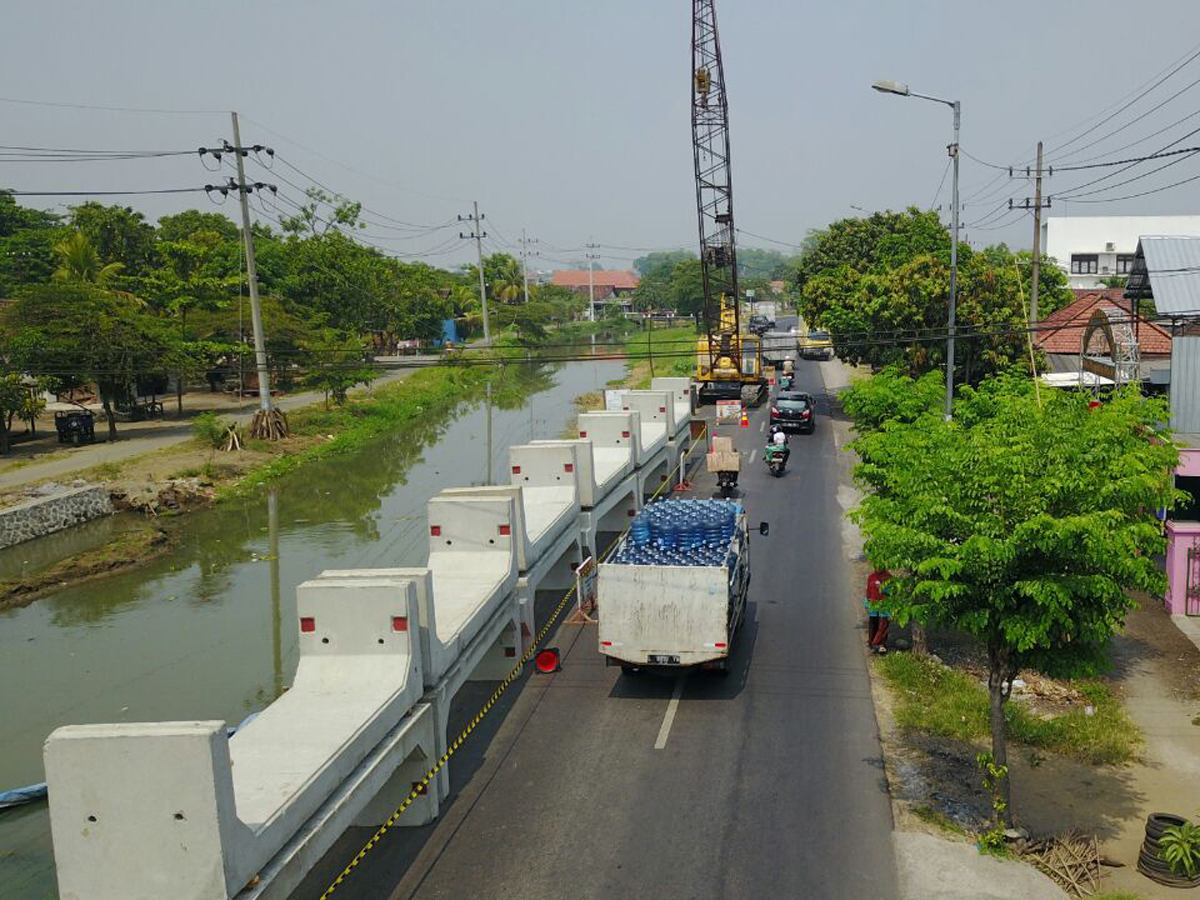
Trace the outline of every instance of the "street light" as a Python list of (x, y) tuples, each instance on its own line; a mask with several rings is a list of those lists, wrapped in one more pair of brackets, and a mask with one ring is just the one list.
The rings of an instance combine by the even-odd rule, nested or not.
[(948, 321), (946, 385), (944, 414), (947, 421), (952, 419), (956, 318), (957, 257), (959, 226), (959, 140), (961, 105), (959, 101), (952, 101), (912, 92), (907, 84), (881, 80), (871, 84), (874, 90), (885, 93), (928, 100), (950, 106), (953, 111), (954, 139), (947, 149), (953, 162), (951, 270)]

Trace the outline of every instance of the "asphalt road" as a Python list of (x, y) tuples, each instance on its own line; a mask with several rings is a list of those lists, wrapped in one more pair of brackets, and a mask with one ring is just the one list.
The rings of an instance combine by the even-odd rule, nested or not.
[[(781, 479), (770, 478), (760, 457), (768, 406), (752, 412), (750, 429), (722, 426), (743, 452), (742, 494), (752, 524), (771, 522), (770, 537), (753, 539), (749, 615), (735, 651), (735, 670), (724, 679), (700, 671), (677, 679), (652, 675), (622, 676), (598, 655), (594, 628), (564, 625), (556, 642), (566, 653), (560, 674), (527, 678), (518, 693), (490, 716), (467, 754), (452, 765), (454, 798), (437, 823), (421, 829), (395, 829), (332, 896), (371, 900), (451, 898), (807, 898), (892, 898), (896, 895), (890, 813), (859, 625), (858, 586), (848, 584), (837, 500), (836, 454), (818, 364), (799, 362), (796, 386), (819, 396), (817, 433), (793, 436), (789, 469)], [(317, 897), (371, 834), (355, 828), (338, 843), (295, 897)], [(464, 690), (462, 715), (477, 698)]]

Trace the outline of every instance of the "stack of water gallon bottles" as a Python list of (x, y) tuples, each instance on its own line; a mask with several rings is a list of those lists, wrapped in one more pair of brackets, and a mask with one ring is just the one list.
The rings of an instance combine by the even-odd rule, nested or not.
[(730, 540), (735, 531), (737, 520), (743, 509), (740, 503), (725, 500), (705, 499), (657, 502), (644, 508), (633, 520), (627, 540), (621, 545), (612, 563), (632, 565), (701, 566), (721, 566), (726, 564), (731, 553)]

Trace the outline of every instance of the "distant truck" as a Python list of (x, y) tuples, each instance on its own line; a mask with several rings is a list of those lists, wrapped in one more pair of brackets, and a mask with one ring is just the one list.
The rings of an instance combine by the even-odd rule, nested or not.
[[(617, 665), (630, 674), (648, 668), (664, 670), (699, 667), (726, 674), (736, 635), (744, 619), (750, 578), (750, 535), (742, 505), (720, 500), (681, 500), (656, 503), (643, 510), (609, 562), (599, 564), (597, 592), (599, 650), (608, 665)], [(770, 528), (765, 522), (759, 526), (759, 533), (766, 537)], [(695, 529), (700, 527), (705, 540), (697, 540)]]
[(813, 330), (799, 339), (799, 348), (801, 356), (806, 359), (833, 359), (834, 349), (830, 334), (823, 330)]

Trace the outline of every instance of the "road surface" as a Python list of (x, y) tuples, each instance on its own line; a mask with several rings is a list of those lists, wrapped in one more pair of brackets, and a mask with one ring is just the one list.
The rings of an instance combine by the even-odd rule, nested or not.
[[(847, 583), (837, 491), (836, 453), (818, 364), (799, 362), (796, 387), (819, 396), (817, 433), (793, 437), (788, 473), (772, 480), (760, 459), (746, 467), (746, 460), (763, 442), (768, 405), (752, 413), (748, 430), (724, 425), (743, 453), (742, 496), (752, 523), (771, 522), (770, 537), (754, 539), (749, 615), (727, 679), (697, 672), (678, 680), (652, 675), (622, 676), (597, 654), (595, 629), (564, 625), (556, 642), (566, 652), (560, 674), (526, 678), (519, 693), (486, 719), (464, 759), (452, 764), (454, 799), (433, 826), (392, 831), (332, 896), (370, 900), (454, 898), (777, 898), (888, 900), (896, 896), (891, 816), (865, 662), (856, 587)], [(296, 895), (296, 900), (316, 899), (372, 832), (355, 828), (339, 842)], [(460, 714), (486, 692), (463, 693)]]

